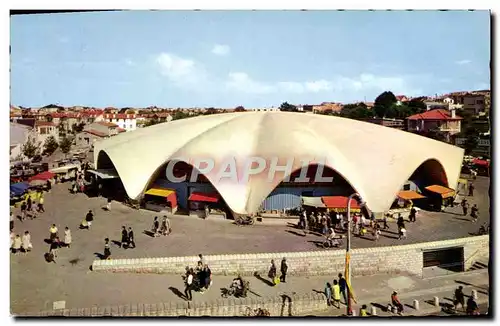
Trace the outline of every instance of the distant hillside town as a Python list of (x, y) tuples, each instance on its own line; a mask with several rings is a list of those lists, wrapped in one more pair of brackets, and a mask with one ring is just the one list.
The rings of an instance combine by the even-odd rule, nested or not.
[(472, 154), (488, 156), (490, 151), (489, 133), (490, 129), (489, 113), (491, 102), (490, 89), (478, 91), (465, 91), (433, 96), (411, 97), (403, 95), (396, 95), (389, 91), (383, 92), (372, 102), (345, 103), (325, 102), (318, 104), (292, 104), (286, 102), (277, 107), (247, 108), (240, 106), (233, 108), (163, 108), (155, 106), (143, 108), (117, 108), (111, 107), (101, 108), (78, 106), (67, 107), (51, 104), (38, 108), (32, 108), (10, 105), (10, 127), (11, 131), (10, 152), (11, 161), (24, 160), (43, 155), (49, 155), (58, 149), (65, 151), (71, 147), (85, 149), (93, 146), (94, 142), (122, 133), (157, 124), (201, 115), (259, 111), (284, 111), (337, 116), (364, 121), (419, 134), (423, 136), (465, 147), (466, 154)]

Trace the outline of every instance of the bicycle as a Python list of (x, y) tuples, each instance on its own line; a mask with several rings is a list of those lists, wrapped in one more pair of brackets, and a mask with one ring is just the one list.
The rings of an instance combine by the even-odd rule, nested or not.
[(333, 248), (337, 248), (343, 245), (343, 240), (341, 236), (340, 238), (329, 240), (331, 239), (327, 239), (322, 243), (322, 247), (325, 249)]

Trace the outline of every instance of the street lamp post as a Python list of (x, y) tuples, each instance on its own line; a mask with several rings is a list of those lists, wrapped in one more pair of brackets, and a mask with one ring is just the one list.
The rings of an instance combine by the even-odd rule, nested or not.
[(351, 205), (351, 201), (354, 197), (360, 204), (360, 206), (365, 205), (361, 197), (358, 193), (354, 193), (348, 197), (347, 210), (347, 219), (348, 223), (347, 228), (347, 242), (346, 247), (345, 270), (346, 280), (348, 285), (347, 294), (348, 299), (347, 302), (347, 314), (348, 316), (352, 315), (352, 292), (351, 275), (350, 260), (351, 238), (351, 224), (352, 222), (350, 213)]

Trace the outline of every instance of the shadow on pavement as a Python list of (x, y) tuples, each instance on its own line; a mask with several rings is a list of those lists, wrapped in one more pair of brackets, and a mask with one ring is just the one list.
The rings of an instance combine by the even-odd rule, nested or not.
[(302, 237), (306, 237), (306, 234), (297, 232), (292, 230), (284, 230), (287, 232), (291, 234), (292, 234)]
[(181, 291), (174, 287), (169, 287), (169, 291), (170, 289), (175, 295), (184, 300), (186, 300), (187, 299), (183, 293)]
[(264, 283), (271, 287), (274, 287), (274, 284), (270, 281), (266, 279), (264, 279), (261, 275), (256, 272), (254, 275), (255, 277)]
[(104, 254), (103, 254), (96, 252), (95, 251), (94, 255), (101, 260), (104, 260), (105, 258)]

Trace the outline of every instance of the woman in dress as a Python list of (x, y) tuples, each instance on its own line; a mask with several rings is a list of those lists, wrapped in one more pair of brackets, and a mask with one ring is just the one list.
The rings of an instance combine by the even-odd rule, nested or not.
[(12, 253), (16, 254), (21, 250), (22, 244), (22, 240), (20, 236), (18, 235), (16, 235), (13, 242), (12, 249)]
[(25, 232), (22, 238), (22, 247), (23, 251), (27, 253), (27, 252), (31, 251), (32, 247), (33, 247), (31, 241), (31, 236), (29, 232), (30, 231), (25, 231)]
[(64, 243), (66, 247), (70, 248), (71, 243), (72, 241), (72, 237), (70, 229), (67, 227), (65, 227), (64, 236)]
[(277, 271), (274, 260), (271, 260), (271, 264), (270, 269), (268, 275), (268, 276), (271, 280), (274, 286), (275, 284), (276, 286), (276, 279)]

